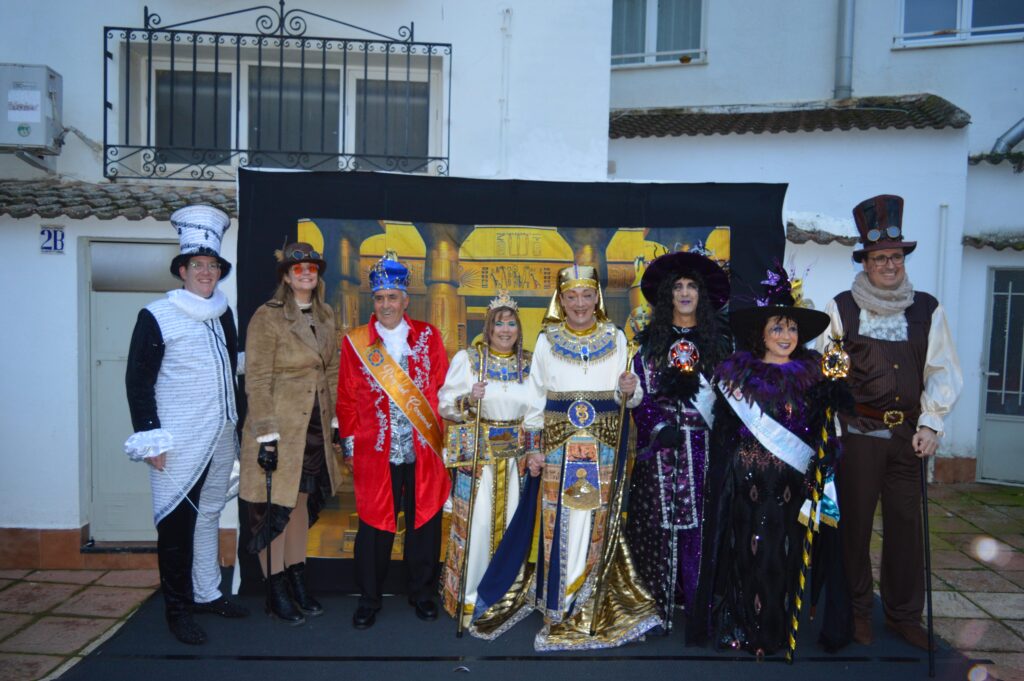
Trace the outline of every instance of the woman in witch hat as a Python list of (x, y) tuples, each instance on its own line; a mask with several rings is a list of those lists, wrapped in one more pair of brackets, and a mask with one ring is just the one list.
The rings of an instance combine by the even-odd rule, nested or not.
[[(741, 349), (720, 364), (715, 380), (717, 393), (708, 478), (709, 508), (716, 508), (713, 524), (705, 534), (705, 554), (710, 557), (701, 576), (701, 589), (712, 589), (711, 631), (718, 646), (747, 650), (761, 657), (786, 647), (796, 606), (805, 529), (800, 520), (802, 506), (813, 485), (815, 467), (831, 468), (836, 451), (834, 436), (827, 440), (824, 460), (818, 456), (827, 405), (837, 404), (844, 382), (825, 379), (820, 355), (804, 346), (828, 328), (827, 314), (797, 305), (787, 273), (780, 267), (769, 271), (764, 296), (752, 307), (732, 312), (730, 322)], [(824, 500), (815, 517), (822, 517), (833, 505)]]

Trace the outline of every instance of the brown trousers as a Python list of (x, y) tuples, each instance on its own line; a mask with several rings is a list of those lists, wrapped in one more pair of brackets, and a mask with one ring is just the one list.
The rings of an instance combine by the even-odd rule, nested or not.
[(921, 493), (921, 465), (908, 440), (895, 437), (889, 440), (848, 433), (842, 437), (843, 451), (837, 480), (841, 509), (840, 531), (843, 544), (844, 565), (855, 617), (870, 616), (873, 598), (873, 580), (869, 550), (874, 512), (880, 496), (882, 504), (883, 537), (880, 579), (882, 604), (887, 621), (895, 624), (920, 623), (924, 602), (924, 568)]

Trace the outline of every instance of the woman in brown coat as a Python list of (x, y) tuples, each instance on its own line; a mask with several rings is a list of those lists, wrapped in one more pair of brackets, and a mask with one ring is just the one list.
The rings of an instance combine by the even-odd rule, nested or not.
[[(252, 537), (247, 550), (259, 554), (260, 566), (269, 577), (268, 611), (289, 624), (302, 624), (305, 615), (322, 615), (323, 608), (309, 593), (303, 573), (308, 531), (340, 480), (339, 454), (331, 445), (331, 432), (337, 383), (339, 357), (333, 311), (324, 301), (324, 285), (320, 277), (326, 264), (308, 243), (293, 243), (278, 255), (278, 286), (273, 298), (257, 310), (249, 323), (246, 340), (246, 387), (248, 410), (242, 442), (240, 496), (248, 502)], [(266, 486), (266, 473), (272, 473), (272, 495), (268, 514)], [(270, 545), (270, 566), (267, 561), (268, 541)]]

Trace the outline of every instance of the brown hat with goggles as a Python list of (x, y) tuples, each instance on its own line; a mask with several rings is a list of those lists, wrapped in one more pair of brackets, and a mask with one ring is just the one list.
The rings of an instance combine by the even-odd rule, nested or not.
[(873, 251), (898, 248), (909, 254), (916, 248), (916, 242), (904, 241), (902, 230), (903, 198), (895, 195), (878, 195), (860, 203), (852, 211), (860, 236), (861, 248), (853, 252), (853, 259), (858, 263), (862, 262), (866, 254)]

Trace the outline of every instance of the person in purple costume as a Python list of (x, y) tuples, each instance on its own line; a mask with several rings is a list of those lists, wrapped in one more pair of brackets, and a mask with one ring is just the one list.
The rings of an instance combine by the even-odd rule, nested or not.
[[(720, 266), (697, 251), (665, 254), (652, 262), (641, 279), (641, 290), (652, 308), (652, 322), (637, 335), (642, 347), (634, 358), (634, 370), (644, 388), (644, 399), (632, 412), (637, 428), (637, 458), (631, 478), (626, 534), (635, 565), (655, 599), (665, 635), (671, 631), (674, 606), (683, 605), (688, 620), (694, 613), (700, 559), (707, 442), (714, 396), (710, 380), (717, 365), (733, 350), (728, 325), (718, 316), (730, 297), (729, 279)], [(686, 626), (687, 639), (700, 627)]]
[[(801, 507), (809, 493), (827, 405), (838, 405), (845, 384), (824, 378), (819, 355), (803, 346), (826, 330), (829, 320), (825, 313), (795, 305), (788, 274), (780, 268), (768, 272), (765, 297), (758, 300), (757, 306), (732, 312), (730, 322), (741, 349), (725, 360), (718, 368), (708, 481), (708, 504), (716, 509), (705, 537), (705, 555), (710, 558), (702, 567), (701, 591), (712, 590), (702, 602), (711, 604), (710, 630), (718, 647), (745, 649), (760, 658), (786, 647), (798, 584), (805, 527), (799, 522)], [(829, 470), (836, 452), (833, 436), (822, 464)]]

